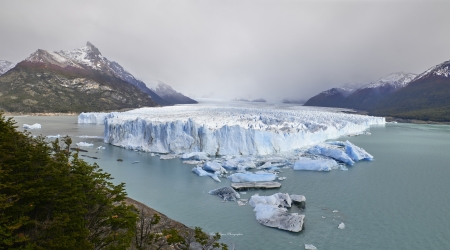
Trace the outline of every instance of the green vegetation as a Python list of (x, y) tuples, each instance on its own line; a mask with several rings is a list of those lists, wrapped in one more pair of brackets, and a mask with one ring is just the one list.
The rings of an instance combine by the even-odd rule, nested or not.
[(189, 249), (191, 242), (197, 242), (203, 250), (218, 247), (227, 249), (226, 245), (217, 243), (221, 235), (210, 237), (198, 228), (183, 231), (162, 221), (160, 216), (140, 213), (136, 207), (125, 203), (126, 196), (123, 183), (115, 186), (110, 175), (102, 171), (97, 164), (91, 165), (78, 158), (78, 153), (73, 154), (69, 151), (71, 140), (68, 136), (60, 140), (56, 140), (50, 145), (41, 137), (33, 137), (27, 132), (23, 133), (16, 130), (15, 122), (11, 118), (6, 119), (0, 111), (0, 249), (164, 249), (175, 245), (179, 249)]
[(57, 112), (63, 113), (74, 112), (86, 112), (115, 110), (153, 106), (158, 106), (151, 98), (136, 87), (118, 78), (99, 71), (67, 67), (63, 68), (54, 65), (39, 63), (21, 62), (16, 67), (5, 74), (0, 76), (0, 108), (8, 112), (19, 112), (34, 113)]

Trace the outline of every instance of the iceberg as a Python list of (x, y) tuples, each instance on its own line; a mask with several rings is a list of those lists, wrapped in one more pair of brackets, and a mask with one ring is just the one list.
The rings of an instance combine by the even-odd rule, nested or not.
[(339, 166), (338, 165), (336, 161), (331, 159), (313, 159), (302, 157), (301, 157), (294, 163), (293, 168), (295, 170), (301, 170), (322, 171), (332, 171), (330, 170), (335, 169)]
[[(336, 138), (343, 135), (364, 131), (372, 125), (385, 124), (385, 118), (341, 113), (314, 108), (282, 109), (268, 106), (264, 108), (204, 105), (194, 106), (174, 106), (158, 108), (143, 108), (125, 112), (111, 113), (104, 117), (104, 142), (117, 146), (149, 152), (178, 154), (194, 152), (204, 152), (210, 156), (225, 155), (266, 155), (278, 153), (316, 144), (332, 138)], [(79, 122), (98, 122), (103, 116), (85, 113), (79, 115)]]
[(301, 195), (291, 194), (290, 197), (293, 202), (305, 202), (306, 200), (305, 196), (303, 195)]
[(240, 196), (233, 188), (229, 187), (221, 187), (223, 188), (213, 189), (215, 190), (211, 190), (207, 193), (214, 195), (218, 195), (221, 198), (226, 201), (235, 201), (240, 198)]
[(266, 204), (271, 205), (277, 207), (291, 207), (292, 203), (291, 197), (286, 193), (287, 194), (281, 193), (277, 193), (270, 196), (259, 196), (258, 194), (252, 195), (249, 201), (249, 204), (254, 207), (258, 204)]
[(212, 161), (206, 161), (203, 167), (204, 170), (213, 172), (217, 172), (221, 174), (227, 173), (227, 172), (219, 163)]
[(273, 227), (294, 232), (300, 232), (303, 228), (303, 221), (305, 216), (297, 213), (288, 213), (286, 207), (291, 207), (292, 201), (289, 194), (277, 193), (270, 196), (260, 196), (257, 194), (252, 196), (249, 202), (250, 205), (254, 207), (256, 218), (258, 222), (266, 226)]
[(200, 176), (209, 176), (213, 179), (218, 182), (222, 182), (221, 181), (217, 175), (215, 174), (209, 173), (204, 170), (200, 167), (197, 166), (192, 169), (193, 172)]
[(186, 153), (181, 156), (181, 159), (186, 160), (194, 160), (198, 161), (205, 160), (209, 160), (209, 159), (208, 155), (204, 152), (192, 152), (190, 153)]
[(349, 165), (353, 165), (355, 163), (354, 162), (345, 152), (340, 149), (336, 148), (332, 148), (320, 145), (315, 145), (317, 146), (314, 146), (308, 150), (308, 153), (317, 155), (321, 155), (329, 157), (345, 163)]
[(317, 249), (314, 245), (310, 244), (305, 244), (305, 250), (317, 250)]
[(244, 182), (267, 182), (274, 181), (277, 177), (277, 175), (272, 173), (259, 173), (259, 174), (248, 172), (244, 172), (246, 173), (235, 173), (227, 177), (231, 182), (235, 182), (239, 183)]
[(56, 135), (47, 135), (46, 138), (52, 139), (56, 138), (60, 138), (62, 136), (58, 134)]
[(23, 124), (23, 128), (26, 129), (31, 129), (29, 130), (36, 129), (41, 129), (41, 124), (36, 123), (32, 125), (27, 124)]
[(373, 160), (373, 156), (365, 151), (364, 149), (357, 146), (353, 144), (347, 140), (344, 144), (345, 146), (345, 150), (346, 154), (350, 156), (354, 161), (367, 160)]
[(79, 142), (75, 144), (79, 147), (92, 147), (93, 145), (93, 144), (85, 142)]

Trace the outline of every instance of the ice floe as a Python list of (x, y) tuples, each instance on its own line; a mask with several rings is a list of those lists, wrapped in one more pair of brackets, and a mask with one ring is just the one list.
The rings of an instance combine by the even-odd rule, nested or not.
[(211, 189), (208, 193), (213, 195), (217, 195), (221, 198), (226, 201), (235, 201), (240, 198), (240, 196), (233, 188), (229, 187), (222, 187), (220, 188), (212, 190)]
[(181, 156), (181, 159), (186, 160), (195, 160), (199, 161), (204, 160), (209, 160), (209, 159), (208, 155), (204, 152), (192, 152), (190, 153), (186, 153)]
[(23, 128), (26, 129), (31, 129), (29, 130), (36, 129), (41, 129), (41, 124), (36, 123), (32, 125), (27, 124), (23, 124)]
[(323, 171), (331, 171), (332, 169), (336, 169), (338, 166), (337, 162), (331, 159), (312, 159), (304, 157), (302, 157), (297, 160), (293, 166), (294, 171), (295, 170), (302, 170)]
[(92, 147), (93, 145), (93, 144), (85, 142), (80, 142), (76, 143), (76, 146), (81, 147)]
[(316, 155), (321, 155), (333, 158), (334, 159), (345, 163), (349, 165), (353, 165), (354, 161), (342, 150), (338, 148), (334, 148), (323, 145), (316, 145), (314, 146), (308, 150), (308, 153)]
[(202, 169), (201, 167), (197, 166), (192, 169), (193, 172), (200, 176), (209, 176), (213, 179), (218, 182), (222, 182), (221, 181), (217, 175), (215, 174), (210, 173)]
[(294, 232), (298, 232), (303, 229), (303, 225), (304, 215), (296, 213), (288, 213), (286, 207), (291, 207), (291, 200), (289, 194), (276, 193), (276, 194), (269, 196), (260, 196), (257, 194), (252, 196), (249, 202), (250, 205), (254, 207), (255, 215), (258, 222), (266, 226), (273, 227)]
[(245, 173), (236, 173), (232, 174), (227, 178), (232, 182), (239, 182), (237, 183), (244, 182), (268, 182), (273, 181), (277, 178), (276, 174), (264, 172), (260, 173), (255, 173), (247, 172)]

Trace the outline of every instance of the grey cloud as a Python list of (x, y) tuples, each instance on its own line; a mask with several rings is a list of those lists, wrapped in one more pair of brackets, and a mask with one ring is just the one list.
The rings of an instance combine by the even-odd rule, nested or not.
[(305, 99), (327, 88), (346, 83), (370, 81), (395, 71), (419, 73), (436, 64), (450, 59), (450, 36), (447, 26), (450, 22), (450, 1), (278, 1), (259, 0), (221, 1), (84, 1), (2, 1), (0, 11), (0, 59), (18, 62), (39, 48), (50, 50), (67, 50), (83, 46), (87, 40), (96, 45), (105, 56), (118, 62), (136, 76), (145, 81), (159, 79), (168, 83), (181, 92), (200, 96), (214, 92), (217, 96), (230, 97), (298, 98)]

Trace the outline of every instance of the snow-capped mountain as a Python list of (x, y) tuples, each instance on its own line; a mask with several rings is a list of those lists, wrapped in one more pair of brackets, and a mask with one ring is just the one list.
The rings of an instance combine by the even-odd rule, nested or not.
[(362, 83), (348, 83), (338, 87), (329, 89), (322, 92), (306, 101), (304, 105), (307, 106), (315, 106), (336, 107), (343, 107), (345, 99), (351, 94), (364, 84)]
[(32, 113), (53, 112), (73, 112), (118, 110), (143, 107), (151, 107), (159, 105), (149, 94), (145, 93), (136, 86), (122, 79), (114, 70), (113, 63), (101, 55), (98, 49), (89, 43), (84, 47), (71, 51), (48, 51), (39, 49), (0, 77), (0, 91), (2, 95), (0, 102), (0, 108), (10, 112), (28, 112)]
[(450, 121), (450, 61), (446, 61), (427, 70), (412, 80), (407, 86), (396, 91), (391, 95), (384, 99), (370, 110), (372, 114), (384, 115), (398, 117), (408, 119), (415, 119), (435, 121)]
[(0, 60), (0, 75), (2, 75), (8, 71), (8, 70), (12, 69), (15, 65), (14, 63), (4, 60)]
[(392, 73), (367, 84), (347, 84), (340, 87), (334, 88), (324, 91), (308, 100), (305, 104), (307, 106), (322, 106), (337, 107), (350, 108), (362, 110), (368, 110), (390, 94), (408, 85), (417, 75), (412, 73), (396, 72), (398, 73)]
[(158, 80), (159, 81), (155, 81), (147, 82), (147, 87), (149, 88), (159, 96), (163, 98), (164, 100), (168, 101), (172, 104), (193, 104), (197, 103), (196, 101), (176, 91), (169, 85), (163, 82)]
[(148, 88), (145, 83), (141, 81), (124, 69), (121, 65), (114, 61), (109, 60), (101, 54), (99, 50), (94, 45), (89, 42), (87, 42), (86, 46), (69, 51), (56, 51), (54, 52), (42, 50), (38, 50), (27, 58), (26, 61), (33, 62), (45, 62), (60, 66), (61, 67), (88, 68), (99, 71), (109, 75), (117, 77), (139, 88), (143, 92), (147, 94), (157, 103), (161, 105), (170, 105), (182, 103), (197, 103), (193, 100), (186, 97), (183, 99), (183, 95), (173, 90), (173, 92), (178, 93), (179, 98), (177, 102), (173, 102), (168, 99), (167, 100)]
[(400, 72), (396, 72), (388, 75), (381, 78), (376, 81), (372, 82), (361, 87), (360, 89), (369, 88), (374, 88), (383, 87), (388, 85), (391, 86), (396, 89), (405, 87), (408, 83), (412, 81), (417, 75), (418, 74)]
[(450, 77), (450, 59), (449, 61), (445, 61), (445, 62), (432, 67), (426, 71), (419, 75), (414, 79), (415, 81), (432, 76)]

